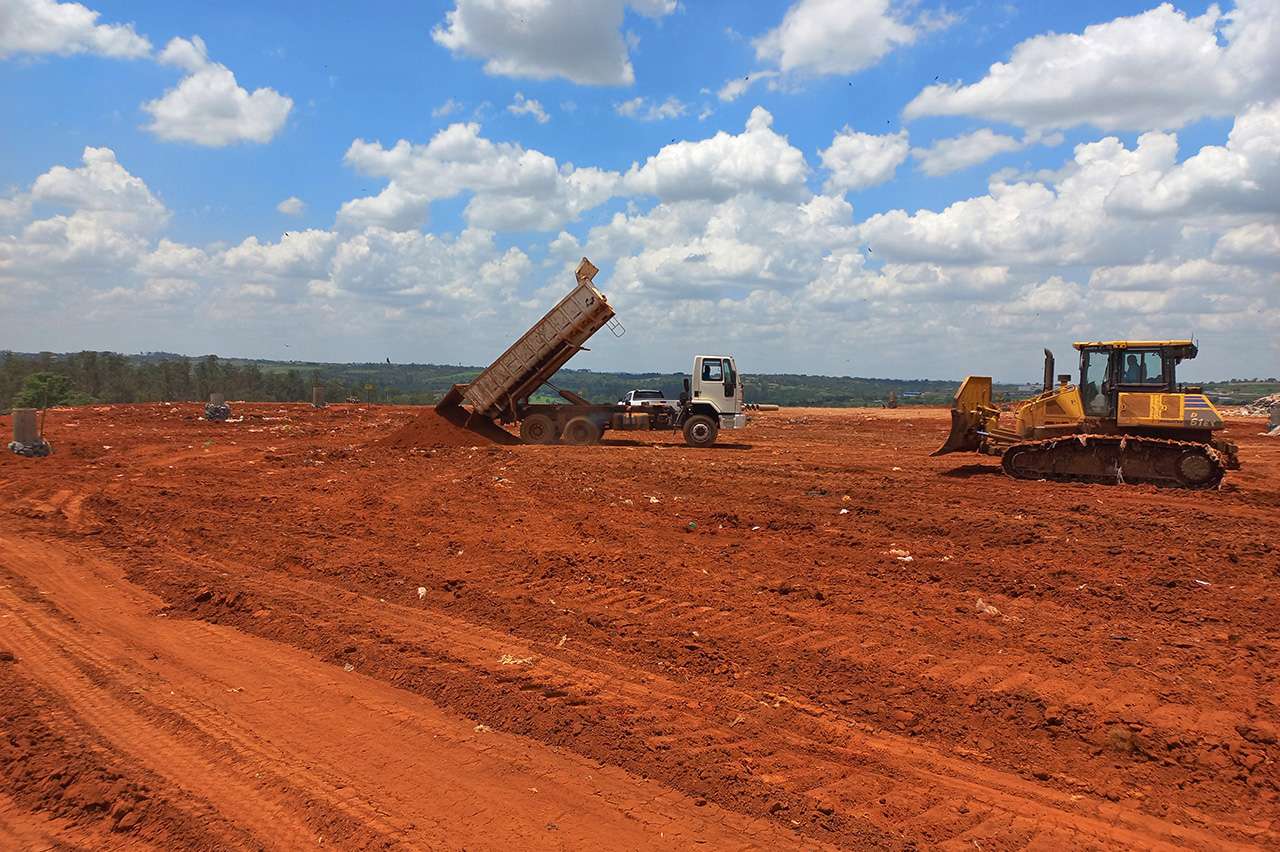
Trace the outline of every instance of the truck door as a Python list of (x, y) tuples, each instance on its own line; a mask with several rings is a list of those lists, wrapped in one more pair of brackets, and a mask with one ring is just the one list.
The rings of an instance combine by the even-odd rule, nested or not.
[(693, 396), (695, 401), (702, 401), (714, 404), (721, 413), (733, 413), (740, 410), (739, 391), (739, 379), (733, 359), (729, 357), (713, 356), (698, 356), (695, 361), (695, 381), (693, 385)]

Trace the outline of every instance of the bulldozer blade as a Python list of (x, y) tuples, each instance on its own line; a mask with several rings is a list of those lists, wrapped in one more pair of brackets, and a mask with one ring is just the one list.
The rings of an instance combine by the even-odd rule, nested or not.
[(930, 455), (938, 456), (955, 452), (978, 451), (983, 440), (978, 433), (984, 427), (987, 416), (984, 410), (991, 410), (991, 393), (992, 381), (990, 377), (970, 376), (963, 382), (954, 399), (951, 412), (952, 422), (951, 430), (943, 446)]
[(980, 424), (979, 417), (973, 413), (960, 412), (953, 410), (951, 414), (952, 420), (951, 430), (943, 446), (930, 455), (939, 456), (955, 452), (969, 452), (976, 451), (980, 448), (981, 438), (977, 433)]
[(455, 384), (442, 398), (435, 407), (438, 412), (445, 412), (459, 407), (464, 398), (465, 392), (468, 386), (464, 384)]

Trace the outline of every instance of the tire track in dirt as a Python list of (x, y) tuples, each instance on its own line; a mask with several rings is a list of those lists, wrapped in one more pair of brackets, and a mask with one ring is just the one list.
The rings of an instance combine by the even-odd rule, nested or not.
[[(779, 696), (771, 706), (740, 690), (699, 685), (699, 708), (689, 708), (689, 686), (598, 656), (596, 648), (562, 651), (551, 644), (510, 636), (433, 611), (421, 612), (352, 595), (335, 602), (331, 588), (303, 581), (290, 584), (294, 595), (309, 598), (315, 611), (327, 610), (336, 623), (379, 624), (388, 638), (415, 645), (419, 669), (426, 668), (436, 689), (449, 681), (496, 684), (493, 691), (478, 688), (452, 706), (488, 722), (478, 708), (495, 704), (495, 693), (515, 691), (541, 696), (547, 704), (598, 709), (610, 717), (647, 718), (639, 733), (651, 748), (706, 755), (747, 755), (756, 768), (752, 775), (729, 773), (744, 793), (786, 783), (809, 791), (800, 802), (773, 794), (785, 820), (796, 805), (807, 819), (838, 802), (840, 812), (851, 818), (869, 788), (881, 791), (881, 798), (908, 801), (893, 816), (857, 813), (853, 825), (835, 828), (834, 842), (866, 841), (871, 825), (885, 845), (903, 825), (923, 830), (937, 843), (966, 841), (973, 821), (945, 803), (964, 802), (966, 810), (982, 812), (990, 825), (1028, 824), (1025, 845), (1067, 849), (1086, 840), (1155, 852), (1199, 847), (1214, 841), (1214, 835), (1084, 796), (1063, 792), (999, 771), (982, 768), (972, 760), (947, 755), (927, 745), (845, 717), (827, 708)], [(601, 599), (620, 607), (644, 598), (630, 613), (672, 612), (675, 623), (711, 609), (643, 593), (601, 591)], [(798, 637), (795, 646), (836, 639), (815, 631)], [(768, 630), (753, 642), (762, 646), (786, 631)], [(1222, 850), (1257, 850), (1259, 845), (1224, 842)], [(275, 596), (270, 583), (255, 582), (257, 595)], [(374, 674), (385, 678), (394, 673), (379, 665)], [(1254, 833), (1256, 826), (1236, 825), (1233, 830)]]
[[(23, 617), (24, 604), (10, 589), (0, 590), (0, 605), (7, 608), (8, 641), (16, 647), (29, 672), (53, 692), (63, 697), (75, 716), (62, 722), (68, 726), (83, 724), (111, 743), (112, 748), (163, 778), (174, 793), (166, 797), (172, 805), (203, 822), (209, 812), (236, 813), (236, 820), (267, 848), (283, 850), (309, 848), (315, 843), (313, 831), (293, 819), (292, 811), (283, 805), (262, 801), (261, 791), (207, 758), (204, 750), (221, 751), (222, 744), (214, 740), (191, 746), (159, 728), (135, 708), (99, 687), (103, 683), (114, 684), (130, 678), (95, 649), (99, 646), (63, 621), (45, 619), (35, 622)], [(4, 552), (5, 565), (23, 567), (12, 552)], [(228, 807), (232, 802), (258, 802), (253, 809)], [(41, 568), (48, 568), (51, 562), (43, 560)], [(162, 708), (165, 714), (173, 713), (172, 708)]]
[[(197, 621), (158, 626), (154, 645), (169, 662), (211, 681), (202, 689), (188, 679), (188, 693), (157, 703), (149, 687), (130, 693), (132, 702), (148, 701), (150, 721), (142, 719), (109, 684), (155, 677), (164, 684), (163, 666), (154, 663), (143, 671), (119, 669), (101, 636), (114, 626), (105, 622), (92, 639), (70, 621), (29, 625), (21, 610), (31, 605), (8, 589), (0, 593), (0, 604), (11, 611), (20, 654), (75, 708), (76, 717), (62, 720), (63, 725), (89, 724), (115, 746), (251, 832), (255, 843), (269, 849), (314, 849), (319, 835), (354, 848), (421, 848), (422, 837), (456, 837), (440, 848), (579, 848), (539, 825), (522, 829), (502, 824), (501, 809), (512, 797), (505, 792), (474, 815), (493, 822), (482, 841), (477, 834), (457, 831), (456, 812), (475, 807), (474, 792), (449, 783), (447, 792), (415, 807), (384, 790), (371, 799), (363, 788), (351, 788), (350, 768), (324, 763), (335, 758), (280, 738), (278, 729), (269, 742), (245, 722), (261, 718), (250, 711), (253, 704), (272, 701), (261, 684), (229, 689), (222, 684), (228, 664), (199, 663), (215, 653), (237, 662), (248, 657), (233, 633)], [(473, 740), (455, 771), (472, 764), (487, 775), (498, 761), (535, 781), (551, 804), (543, 806), (564, 829), (581, 818), (568, 797), (556, 808), (567, 768), (526, 758), (510, 761), (511, 747), (478, 742), (486, 736), (454, 723), (444, 734), (380, 684), (375, 692), (337, 709), (320, 703), (313, 711), (325, 723), (327, 714), (374, 716), (384, 736), (382, 751), (370, 771), (414, 774), (416, 759), (396, 743)], [(768, 822), (758, 823), (710, 806), (700, 818), (686, 813), (677, 821), (663, 812), (688, 806), (661, 802), (662, 790), (648, 792), (605, 768), (593, 786), (602, 805), (627, 815), (636, 828), (611, 827), (632, 848), (648, 848), (652, 833), (727, 849), (754, 849), (760, 844), (785, 847), (797, 842)], [(68, 601), (93, 564), (69, 571), (55, 552), (29, 541), (17, 555), (10, 544), (0, 542), (2, 563), (29, 576), (39, 575), (51, 599)], [(303, 802), (317, 799), (346, 814), (353, 826), (329, 825), (330, 832), (319, 832)], [(285, 684), (309, 677), (285, 655), (269, 679)], [(175, 635), (191, 646), (181, 653), (171, 645)], [(220, 706), (209, 700), (219, 693), (235, 695)], [(94, 609), (94, 603), (80, 599), (73, 610)], [(40, 549), (39, 565), (23, 562)], [(448, 814), (447, 823), (428, 816), (437, 812)], [(145, 643), (133, 651), (156, 654)], [(197, 815), (205, 809), (199, 802), (189, 808)], [(241, 848), (242, 842), (230, 841), (225, 848)], [(242, 695), (249, 704), (233, 705)]]

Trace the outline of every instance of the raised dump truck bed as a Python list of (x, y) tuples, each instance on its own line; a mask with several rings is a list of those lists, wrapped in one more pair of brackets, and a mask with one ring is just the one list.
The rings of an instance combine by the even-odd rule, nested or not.
[(514, 344), (470, 383), (454, 385), (436, 407), (441, 410), (459, 405), (464, 399), (472, 404), (474, 412), (501, 422), (519, 421), (518, 401), (526, 399), (552, 377), (582, 346), (597, 331), (608, 323), (616, 314), (605, 297), (594, 285), (592, 279), (599, 270), (584, 257), (575, 271), (577, 286)]
[(685, 380), (686, 392), (678, 406), (594, 404), (567, 390), (557, 390), (567, 403), (532, 404), (529, 400), (600, 328), (611, 322), (615, 314), (604, 295), (594, 286), (592, 279), (599, 270), (584, 257), (575, 272), (576, 287), (513, 345), (470, 383), (454, 385), (435, 407), (442, 412), (456, 411), (464, 400), (471, 404), (473, 413), (501, 423), (519, 422), (522, 441), (533, 444), (551, 444), (563, 439), (567, 444), (595, 444), (606, 430), (635, 431), (683, 429), (686, 442), (692, 446), (713, 445), (720, 428), (741, 428), (745, 423), (742, 402), (742, 383), (731, 356), (695, 356), (692, 382)]

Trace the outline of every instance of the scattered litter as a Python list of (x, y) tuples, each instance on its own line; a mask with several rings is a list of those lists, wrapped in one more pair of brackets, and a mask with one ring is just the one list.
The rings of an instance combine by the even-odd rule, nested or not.
[(531, 663), (534, 661), (534, 657), (516, 658), (509, 654), (503, 654), (499, 660), (500, 664), (505, 665), (522, 665)]
[(841, 508), (839, 513), (842, 514), (848, 514), (849, 510), (846, 508)]
[(354, 671), (355, 667), (352, 663), (348, 663), (343, 666), (344, 672), (350, 672)]
[(903, 468), (899, 467), (896, 466), (891, 468), (892, 471), (901, 471), (902, 469)]
[(902, 556), (895, 557), (900, 561), (905, 562), (909, 562), (913, 561), (914, 557), (910, 555)]
[(758, 526), (754, 526), (750, 529), (753, 531), (757, 531), (761, 528)]
[(911, 555), (909, 550), (902, 549), (894, 547), (888, 550), (887, 553), (890, 555), (901, 557)]
[(480, 733), (488, 733), (492, 732), (492, 728), (484, 724), (477, 724), (473, 730)]
[(424, 587), (418, 587), (417, 593), (420, 600), (424, 599), (427, 593), (427, 589)]
[(1206, 587), (1211, 586), (1211, 582), (1197, 579), (1195, 582), (1200, 585)]
[(991, 605), (986, 603), (983, 599), (979, 598), (976, 602), (975, 609), (979, 612), (997, 616), (1001, 614), (999, 609)]
[(651, 504), (655, 504), (660, 503), (660, 502), (659, 498), (653, 496), (649, 496), (649, 501)]

